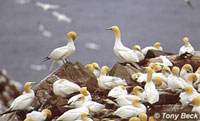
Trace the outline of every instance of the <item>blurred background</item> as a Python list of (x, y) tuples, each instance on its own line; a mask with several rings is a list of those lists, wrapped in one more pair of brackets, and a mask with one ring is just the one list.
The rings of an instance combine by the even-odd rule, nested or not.
[[(200, 50), (199, 38), (200, 32), (200, 0), (191, 0), (193, 7), (192, 9), (184, 0), (103, 0), (0, 0), (0, 7), (0, 69), (5, 68), (13, 79), (21, 82), (32, 81), (39, 81), (45, 77), (50, 73), (48, 69), (52, 61), (42, 63), (43, 58), (47, 56), (56, 47), (67, 45), (67, 33), (72, 30), (77, 32), (78, 36), (75, 42), (76, 50), (75, 54), (70, 59), (73, 63), (78, 61), (84, 64), (95, 62), (99, 63), (100, 66), (107, 65), (111, 68), (118, 60), (113, 53), (114, 39), (114, 32), (105, 30), (105, 29), (113, 25), (118, 25), (121, 31), (122, 39), (123, 43), (131, 49), (133, 45), (138, 44), (143, 48), (146, 46), (153, 45), (153, 42), (160, 41), (164, 47), (165, 51), (176, 53), (183, 44), (182, 39), (184, 36), (188, 36), (192, 44), (196, 50)], [(47, 3), (56, 5), (54, 10), (44, 10), (41, 6), (42, 3)], [(55, 13), (65, 14), (68, 20), (59, 22), (55, 16)], [(58, 63), (54, 68), (54, 70), (60, 66)]]

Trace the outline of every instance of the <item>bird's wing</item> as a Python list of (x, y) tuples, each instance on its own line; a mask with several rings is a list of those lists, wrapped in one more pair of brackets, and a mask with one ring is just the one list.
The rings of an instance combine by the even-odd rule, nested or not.
[(52, 59), (59, 60), (60, 59), (70, 51), (66, 48), (62, 47), (61, 47), (59, 48), (54, 49), (48, 57)]
[(53, 11), (52, 14), (53, 15), (56, 17), (58, 17), (62, 15), (63, 14), (58, 13), (57, 11)]
[(118, 51), (118, 52), (121, 58), (127, 62), (133, 63), (134, 62), (139, 62), (137, 55), (132, 51), (131, 50), (125, 51), (122, 50)]

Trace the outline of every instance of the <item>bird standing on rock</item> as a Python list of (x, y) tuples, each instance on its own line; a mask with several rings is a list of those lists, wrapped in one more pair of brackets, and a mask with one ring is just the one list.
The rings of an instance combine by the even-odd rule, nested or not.
[(108, 30), (113, 30), (115, 34), (115, 42), (114, 47), (113, 49), (115, 54), (121, 61), (133, 64), (136, 68), (140, 69), (140, 68), (136, 62), (139, 62), (139, 60), (136, 53), (132, 50), (124, 46), (121, 41), (120, 31), (118, 27), (117, 26), (113, 26), (107, 29)]
[(72, 31), (68, 33), (68, 44), (65, 46), (57, 48), (52, 51), (48, 57), (46, 57), (44, 61), (51, 59), (53, 60), (49, 70), (53, 70), (52, 69), (54, 65), (58, 60), (62, 60), (65, 65), (65, 59), (68, 59), (73, 53), (74, 55), (75, 50), (75, 46), (73, 41), (76, 39), (77, 35), (75, 32)]
[(163, 51), (163, 47), (162, 49), (161, 44), (160, 42), (155, 42), (153, 46), (148, 46), (143, 49), (142, 50), (142, 51), (145, 56), (149, 50), (158, 50)]
[(192, 56), (194, 53), (194, 49), (191, 44), (190, 45), (189, 38), (188, 37), (184, 37), (183, 39), (184, 45), (180, 48), (179, 52), (179, 56), (183, 58), (186, 58)]
[(144, 60), (144, 55), (142, 51), (140, 46), (138, 45), (134, 45), (133, 47), (133, 51), (136, 53), (139, 60), (140, 61)]
[(34, 99), (35, 95), (34, 91), (31, 89), (31, 84), (35, 82), (26, 82), (24, 86), (24, 93), (16, 98), (12, 103), (9, 109), (7, 109), (9, 110), (5, 112), (0, 115), (0, 116), (2, 115), (16, 111), (23, 110), (27, 109), (32, 103)]

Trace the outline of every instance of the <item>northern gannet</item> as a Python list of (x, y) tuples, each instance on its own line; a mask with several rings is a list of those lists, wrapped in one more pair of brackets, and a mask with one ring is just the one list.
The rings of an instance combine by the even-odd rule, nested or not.
[(59, 79), (53, 83), (53, 90), (54, 94), (58, 96), (65, 97), (68, 95), (72, 94), (72, 93), (80, 91), (80, 89), (81, 89), (79, 85), (72, 82), (68, 80), (64, 79)]
[(4, 112), (5, 113), (0, 114), (0, 116), (5, 114), (10, 113), (15, 111), (27, 109), (32, 103), (34, 99), (35, 95), (34, 91), (31, 89), (31, 84), (35, 82), (26, 82), (24, 86), (24, 93), (16, 98), (15, 99), (11, 104), (10, 109), (9, 107), (8, 111)]
[(89, 119), (89, 114), (84, 112), (81, 114), (81, 120), (74, 120), (77, 121), (93, 121), (90, 117)]
[(133, 117), (128, 120), (130, 121), (139, 121), (141, 120), (137, 117)]
[(58, 21), (63, 21), (69, 23), (73, 22), (72, 21), (72, 19), (68, 17), (64, 14), (62, 14), (56, 11), (54, 11), (53, 10), (52, 15), (56, 17)]
[(91, 101), (92, 100), (91, 93), (90, 95), (89, 90), (88, 92), (86, 87), (82, 87), (80, 90), (80, 94), (76, 95), (72, 97), (68, 100), (68, 104), (70, 104), (72, 106), (78, 107), (82, 106), (82, 104), (86, 101)]
[(144, 55), (142, 51), (140, 46), (139, 45), (135, 45), (134, 47), (133, 45), (133, 49), (134, 53), (136, 53), (139, 60), (140, 61), (144, 60)]
[(53, 60), (51, 66), (50, 65), (50, 70), (52, 69), (54, 65), (58, 60), (62, 60), (64, 63), (65, 59), (68, 59), (75, 51), (75, 46), (73, 41), (76, 39), (77, 34), (74, 32), (72, 31), (68, 33), (68, 44), (65, 46), (57, 48), (52, 51), (48, 57), (46, 57), (44, 61), (51, 59)]
[(155, 85), (158, 86), (156, 87), (160, 89), (164, 89), (168, 88), (168, 86), (166, 82), (164, 82), (160, 76), (156, 76), (155, 79)]
[(35, 5), (39, 7), (40, 7), (45, 11), (52, 9), (58, 9), (59, 7), (59, 5), (54, 5), (40, 2), (36, 2)]
[(108, 96), (108, 97), (112, 97), (117, 98), (122, 95), (127, 95), (128, 93), (125, 86), (121, 85), (114, 87), (113, 89), (109, 91)]
[(191, 44), (190, 45), (189, 38), (188, 37), (184, 37), (183, 39), (184, 45), (180, 48), (179, 52), (179, 56), (186, 58), (189, 56), (192, 56), (194, 53), (194, 49)]
[(163, 63), (156, 62), (158, 63), (154, 63), (162, 66), (168, 66), (166, 67), (171, 66), (173, 66), (172, 62), (165, 56), (161, 55), (162, 56), (158, 56), (161, 58), (162, 62)]
[(139, 116), (140, 121), (147, 121), (147, 114), (145, 113), (141, 113)]
[(153, 104), (159, 101), (159, 94), (156, 88), (154, 83), (152, 81), (153, 70), (149, 67), (146, 68), (147, 74), (147, 80), (144, 88), (145, 90), (146, 95), (147, 97), (146, 96), (147, 101), (151, 104)]
[(142, 73), (138, 72), (139, 73), (133, 73), (135, 74), (131, 75), (131, 79), (140, 83), (145, 82), (146, 82), (147, 74), (146, 73)]
[(122, 118), (123, 119), (129, 118), (135, 116), (136, 116), (142, 113), (146, 113), (146, 109), (145, 105), (141, 104), (141, 99), (137, 97), (133, 99), (132, 104), (133, 105), (129, 105), (123, 106), (117, 109), (113, 114), (114, 115), (116, 115)]
[(198, 97), (200, 97), (200, 94), (197, 92), (196, 91), (191, 85), (188, 85), (183, 88), (184, 92), (180, 93), (179, 98), (180, 96), (180, 101), (183, 107), (187, 106), (188, 104), (192, 102), (193, 98)]
[(104, 90), (108, 89), (112, 89), (112, 88), (117, 86), (120, 85), (125, 85), (125, 86), (127, 85), (126, 80), (119, 78), (120, 77), (108, 76), (106, 75), (109, 70), (110, 69), (106, 66), (103, 66), (101, 69), (101, 73), (99, 77), (98, 79), (97, 77), (98, 83), (98, 85), (100, 89), (104, 89)]
[(186, 81), (187, 84), (193, 86), (193, 82), (194, 84), (196, 82), (198, 78), (196, 74), (194, 73), (193, 73), (189, 75), (187, 80)]
[(168, 87), (173, 91), (177, 91), (175, 90), (180, 89), (184, 88), (185, 84), (186, 86), (186, 82), (184, 82), (180, 79), (179, 74), (180, 70), (179, 67), (175, 66), (172, 68), (172, 73), (168, 76), (167, 80), (168, 84)]
[(98, 103), (94, 101), (85, 101), (82, 105), (82, 107), (88, 107), (89, 111), (94, 113), (98, 113), (102, 111), (104, 108), (105, 110), (105, 106), (102, 104)]
[(185, 80), (187, 80), (188, 76), (193, 73), (193, 68), (190, 64), (186, 64), (182, 66), (180, 73), (180, 77), (181, 77)]
[(200, 97), (197, 97), (193, 98), (192, 102), (194, 105), (192, 109), (192, 112), (196, 112), (196, 113), (200, 114)]
[(84, 113), (89, 113), (89, 109), (86, 107), (79, 107), (81, 108), (77, 108), (69, 110), (62, 114), (61, 116), (56, 119), (56, 121), (74, 121), (80, 119), (81, 119), (81, 114)]
[(51, 110), (47, 109), (43, 109), (42, 112), (34, 111), (33, 111), (30, 113), (26, 114), (26, 119), (23, 121), (28, 121), (29, 118), (31, 118), (35, 121), (44, 121), (48, 118), (50, 118), (52, 114)]
[(115, 42), (114, 47), (113, 49), (115, 54), (121, 61), (130, 63), (134, 65), (135, 66), (137, 67), (135, 68), (139, 68), (137, 64), (134, 62), (139, 62), (139, 60), (136, 53), (132, 50), (124, 46), (121, 41), (120, 31), (118, 27), (117, 26), (113, 26), (107, 29), (108, 30), (113, 30), (115, 34)]
[(33, 118), (29, 117), (28, 117), (23, 121), (35, 121)]
[(92, 65), (94, 68), (93, 72), (94, 74), (97, 78), (100, 76), (100, 68), (98, 64), (94, 62), (93, 64), (92, 62)]
[(139, 86), (135, 86), (133, 89), (132, 93), (138, 97), (142, 100), (145, 100), (146, 96), (145, 92), (143, 88)]
[(155, 42), (153, 46), (149, 46), (144, 48), (145, 49), (142, 49), (143, 54), (146, 55), (149, 50), (158, 50), (163, 51), (163, 47), (162, 49), (161, 44), (160, 42)]
[(149, 119), (149, 121), (158, 121), (152, 116), (150, 116)]

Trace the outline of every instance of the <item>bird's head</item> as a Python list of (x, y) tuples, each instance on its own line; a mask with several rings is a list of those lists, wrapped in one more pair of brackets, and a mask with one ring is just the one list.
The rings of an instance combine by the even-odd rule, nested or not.
[(94, 66), (92, 64), (88, 64), (84, 67), (86, 68), (92, 72), (94, 71)]
[(173, 66), (172, 70), (172, 74), (178, 76), (180, 72), (180, 71), (179, 67), (175, 66)]
[(109, 71), (110, 70), (108, 66), (103, 66), (101, 69), (101, 73), (102, 75), (106, 75)]
[(152, 116), (150, 116), (149, 119), (149, 121), (158, 121)]
[(183, 40), (184, 44), (187, 45), (189, 44), (189, 38), (188, 37), (184, 37)]
[(189, 74), (188, 81), (194, 83), (192, 82), (196, 82), (198, 78), (196, 74), (194, 73), (193, 72), (190, 76)]
[(26, 93), (30, 93), (31, 91), (31, 86), (33, 83), (37, 83), (35, 82), (26, 82), (24, 85), (24, 92)]
[(147, 66), (149, 67), (153, 69), (153, 68), (156, 64), (153, 62), (152, 62)]
[(141, 51), (141, 47), (138, 45), (134, 45), (133, 48), (133, 50), (137, 51), (135, 50)]
[(155, 79), (155, 83), (157, 87), (158, 85), (158, 87), (162, 85), (162, 78), (160, 76), (156, 76)]
[(89, 116), (89, 114), (85, 112), (84, 111), (81, 115), (81, 119), (82, 121), (86, 121), (88, 116)]
[(183, 70), (187, 72), (188, 73), (193, 73), (193, 67), (189, 64), (184, 64), (181, 70)]
[(133, 89), (132, 93), (137, 96), (145, 90), (143, 88), (139, 86), (135, 86)]
[(200, 97), (195, 97), (194, 99), (193, 97), (192, 103), (196, 106), (200, 106)]
[(115, 33), (117, 38), (120, 38), (120, 31), (118, 27), (119, 26), (110, 26), (112, 27), (105, 29), (108, 30), (113, 30)]
[(99, 69), (99, 65), (95, 62), (93, 63), (92, 64), (94, 68)]
[(68, 33), (68, 40), (72, 40), (70, 39), (75, 40), (77, 36), (76, 32), (72, 31)]
[(190, 95), (193, 94), (193, 90), (194, 91), (192, 87), (193, 86), (188, 85), (183, 88), (183, 89), (186, 93), (186, 94)]
[(161, 71), (163, 75), (167, 75), (171, 74), (171, 71), (169, 67), (165, 66), (161, 69), (163, 70)]
[(139, 105), (142, 101), (140, 98), (136, 97), (132, 100), (132, 105), (136, 107), (137, 107), (141, 106)]
[(154, 72), (158, 72), (162, 70), (162, 66), (156, 64), (153, 68)]
[(141, 120), (137, 117), (133, 117), (128, 120), (130, 121), (139, 121)]
[(139, 116), (139, 117), (141, 120), (142, 121), (147, 121), (147, 114), (143, 113), (142, 112)]
[(124, 85), (120, 85), (120, 87), (124, 90), (126, 90), (126, 87)]
[(161, 43), (159, 42), (155, 42), (153, 46), (156, 48), (160, 48), (161, 47)]
[(82, 87), (80, 90), (80, 94), (84, 94), (82, 95), (87, 96), (89, 95), (87, 91), (87, 87)]
[(47, 109), (43, 109), (42, 112), (42, 113), (46, 114), (49, 119), (52, 115), (52, 114), (51, 110)]

